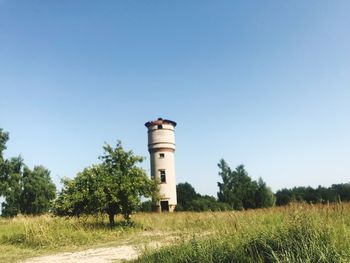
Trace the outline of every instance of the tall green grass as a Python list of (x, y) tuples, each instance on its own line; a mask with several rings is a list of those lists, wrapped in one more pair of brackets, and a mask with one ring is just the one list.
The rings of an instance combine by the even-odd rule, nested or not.
[[(350, 213), (349, 205), (339, 205), (325, 206), (293, 205), (286, 208), (277, 208), (266, 210), (259, 210), (240, 213), (238, 217), (231, 217), (227, 214), (221, 214), (225, 221), (217, 220), (217, 227), (209, 228), (214, 230), (211, 235), (203, 238), (200, 233), (193, 235), (192, 240), (185, 240), (156, 251), (146, 251), (142, 257), (137, 262), (255, 262), (350, 262)], [(197, 221), (197, 225), (201, 225), (201, 221)]]
[(11, 219), (0, 219), (0, 262), (14, 262), (18, 260), (42, 254), (51, 253), (58, 251), (72, 251), (82, 249), (94, 245), (104, 245), (113, 241), (116, 244), (126, 241), (132, 237), (134, 233), (142, 231), (141, 227), (135, 224), (132, 226), (127, 226), (120, 221), (118, 222), (116, 227), (110, 228), (105, 217), (96, 218), (92, 216), (76, 218), (56, 217), (48, 215), (35, 217), (21, 216)]
[(186, 212), (160, 214), (150, 213), (140, 213), (132, 215), (134, 223), (131, 227), (124, 225), (120, 218), (115, 228), (109, 228), (107, 217), (98, 217), (64, 218), (47, 215), (36, 217), (28, 217), (20, 216), (13, 219), (0, 219), (0, 262), (13, 262), (17, 260), (46, 253), (53, 253), (57, 251), (70, 251), (93, 246), (108, 246), (128, 243), (132, 245), (137, 245), (157, 242), (162, 248), (157, 250), (147, 249), (142, 255), (138, 262), (350, 262), (350, 204), (316, 205), (294, 204), (286, 207), (252, 210), (240, 212), (204, 212), (200, 213)]
[(76, 246), (93, 243), (95, 241), (110, 241), (115, 239), (126, 231), (131, 231), (132, 228), (121, 224), (114, 228), (110, 228), (106, 222), (97, 219), (93, 217), (73, 218), (65, 218), (55, 217), (48, 215), (37, 217), (18, 217), (11, 220), (4, 220), (0, 221), (0, 243), (5, 244), (31, 248), (43, 248), (48, 247), (52, 248), (66, 246)]

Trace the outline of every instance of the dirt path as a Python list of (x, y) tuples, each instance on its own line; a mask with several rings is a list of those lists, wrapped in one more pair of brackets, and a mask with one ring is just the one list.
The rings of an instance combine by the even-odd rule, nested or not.
[(133, 246), (124, 245), (116, 247), (99, 248), (84, 250), (85, 251), (60, 253), (53, 255), (36, 257), (24, 261), (21, 263), (77, 263), (81, 262), (88, 263), (106, 263), (117, 262), (123, 260), (129, 260), (136, 259), (139, 253), (139, 251)]

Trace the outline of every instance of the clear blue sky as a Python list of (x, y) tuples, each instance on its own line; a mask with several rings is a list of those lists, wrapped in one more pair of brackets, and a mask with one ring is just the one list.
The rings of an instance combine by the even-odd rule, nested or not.
[[(328, 185), (350, 182), (350, 1), (186, 1), (32, 1), (0, 0), (0, 126), (11, 134), (6, 157), (21, 155), (30, 167), (41, 164), (51, 170), (53, 180), (58, 184), (61, 177), (72, 177), (85, 167), (97, 162), (104, 142), (113, 143), (120, 138), (126, 148), (148, 158), (145, 122), (158, 117), (168, 118), (178, 122), (176, 133), (177, 144), (176, 165), (178, 182), (190, 182), (200, 193), (216, 195), (218, 176), (217, 162), (222, 157), (233, 167), (243, 163), (253, 178), (262, 177), (274, 191), (283, 187)], [(149, 158), (141, 165), (149, 171)]]

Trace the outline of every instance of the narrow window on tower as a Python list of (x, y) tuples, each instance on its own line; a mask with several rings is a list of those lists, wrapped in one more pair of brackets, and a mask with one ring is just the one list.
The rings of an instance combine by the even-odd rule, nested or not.
[(162, 159), (166, 156), (165, 155), (164, 153), (160, 153), (159, 156), (160, 159)]
[(158, 125), (158, 129), (163, 129), (163, 125)]
[(166, 181), (166, 175), (165, 170), (160, 170), (160, 179), (161, 183), (165, 183)]

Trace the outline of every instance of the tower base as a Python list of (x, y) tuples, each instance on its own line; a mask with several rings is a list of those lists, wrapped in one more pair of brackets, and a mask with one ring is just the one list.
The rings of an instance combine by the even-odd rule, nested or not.
[(160, 201), (160, 203), (155, 205), (152, 205), (152, 211), (155, 212), (159, 213), (166, 212), (164, 213), (169, 212), (174, 212), (176, 207), (176, 205), (166, 203), (169, 201)]

